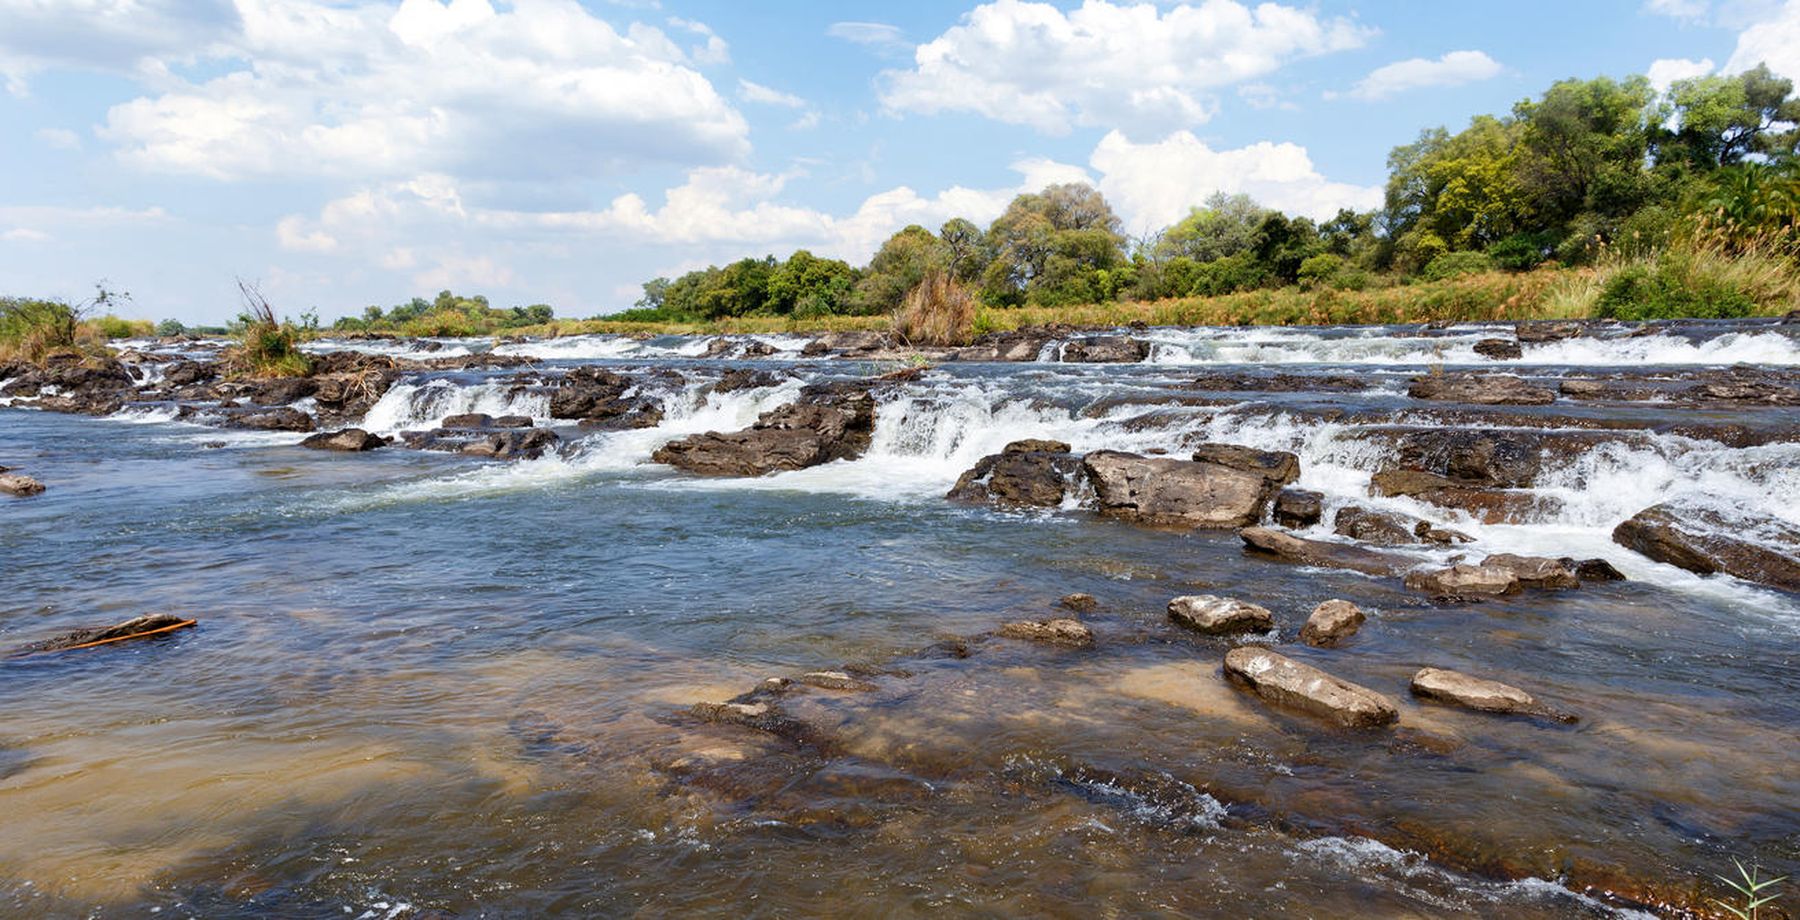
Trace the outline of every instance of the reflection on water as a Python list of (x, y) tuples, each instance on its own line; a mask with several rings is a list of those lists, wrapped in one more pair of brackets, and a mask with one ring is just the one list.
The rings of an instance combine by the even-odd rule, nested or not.
[[(1132, 393), (1166, 366), (1114, 371), (1042, 367), (958, 370), (886, 408), (870, 459), (749, 482), (694, 482), (642, 465), (659, 438), (741, 424), (798, 389), (752, 391), (692, 405), (661, 429), (590, 436), (573, 456), (497, 467), (396, 450), (356, 457), (311, 455), (263, 435), (208, 450), (213, 431), (15, 412), (0, 413), (0, 459), (54, 484), (43, 498), (0, 505), (0, 645), (161, 609), (199, 617), (200, 628), (153, 642), (0, 665), (0, 911), (21, 915), (334, 916), (773, 915), (1565, 917), (1618, 915), (1626, 897), (1691, 902), (1735, 854), (1780, 875), (1800, 868), (1800, 772), (1792, 769), (1800, 706), (1800, 620), (1777, 594), (1664, 572), (1595, 538), (1645, 502), (1619, 489), (1796, 489), (1777, 445), (1752, 464), (1715, 446), (1658, 441), (1567, 475), (1577, 512), (1535, 525), (1473, 529), (1488, 546), (1613, 557), (1635, 580), (1464, 607), (1438, 607), (1385, 581), (1248, 559), (1232, 535), (1139, 530), (1070, 513), (1004, 514), (937, 501), (956, 474), (1012, 438), (1053, 435), (1084, 449), (1172, 447), (1199, 436), (1302, 451), (1307, 485), (1344, 495), (1365, 488), (1373, 450), (1350, 425), (1200, 413), (1175, 428), (1127, 425), (1143, 406), (1082, 415), (1100, 392)], [(1286, 652), (1395, 698), (1402, 722), (1388, 734), (1346, 733), (1263, 705), (1222, 681), (1224, 644), (1169, 629), (1162, 608), (1172, 594), (1234, 593), (1275, 610)], [(1427, 663), (1515, 682), (1583, 717), (1575, 726), (1488, 717), (1411, 700), (1405, 681)], [(802, 729), (763, 731), (699, 718), (689, 707), (739, 696), (774, 676), (850, 666), (864, 690), (791, 689), (779, 706)], [(989, 636), (1003, 620), (1052, 616), (1057, 598), (1080, 590), (1099, 598), (1093, 650), (1039, 648)], [(1371, 611), (1353, 646), (1326, 652), (1290, 642), (1313, 604), (1341, 595)], [(484, 403), (439, 394), (382, 408), (398, 427)], [(1160, 362), (1204, 342), (1158, 342)]]

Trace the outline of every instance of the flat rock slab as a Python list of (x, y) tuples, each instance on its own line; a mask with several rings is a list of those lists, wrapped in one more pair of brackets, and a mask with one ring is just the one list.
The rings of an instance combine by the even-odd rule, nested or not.
[(1239, 531), (1239, 536), (1248, 547), (1301, 564), (1327, 568), (1339, 568), (1377, 576), (1397, 576), (1416, 564), (1416, 560), (1403, 556), (1381, 552), (1354, 545), (1302, 538), (1266, 527), (1248, 527)]
[(1528, 692), (1513, 686), (1451, 670), (1427, 667), (1417, 672), (1411, 682), (1411, 691), (1416, 696), (1484, 712), (1548, 717), (1568, 722), (1577, 720), (1574, 716), (1559, 712), (1541, 703)]
[(1240, 527), (1257, 522), (1279, 484), (1262, 473), (1214, 463), (1149, 457), (1115, 451), (1095, 451), (1084, 458), (1083, 467), (1094, 488), (1101, 513), (1146, 523), (1218, 528)]
[(1366, 620), (1366, 615), (1363, 610), (1351, 602), (1339, 599), (1332, 599), (1317, 605), (1302, 628), (1300, 638), (1304, 643), (1318, 647), (1329, 647), (1337, 644), (1357, 632)]
[(1225, 656), (1224, 670), (1228, 678), (1247, 686), (1258, 696), (1268, 702), (1312, 714), (1346, 727), (1365, 728), (1390, 725), (1398, 720), (1398, 710), (1390, 700), (1370, 689), (1342, 680), (1313, 667), (1293, 660), (1265, 648), (1239, 647)]
[(1575, 569), (1559, 559), (1503, 554), (1494, 554), (1487, 557), (1481, 562), (1481, 566), (1502, 568), (1512, 571), (1524, 587), (1553, 590), (1580, 587), (1581, 581)]
[(1521, 579), (1510, 569), (1499, 566), (1473, 565), (1464, 563), (1441, 569), (1412, 572), (1405, 577), (1404, 584), (1410, 589), (1422, 592), (1441, 600), (1466, 600), (1513, 595), (1521, 590)]
[(1167, 607), (1169, 618), (1175, 623), (1200, 632), (1217, 635), (1266, 632), (1275, 627), (1272, 613), (1266, 608), (1237, 599), (1210, 595), (1176, 597), (1169, 601)]
[(1704, 575), (1720, 573), (1789, 591), (1800, 592), (1800, 528), (1781, 520), (1741, 508), (1716, 508), (1663, 504), (1648, 508), (1616, 527), (1613, 534), (1614, 542), (1650, 558)]
[(1044, 621), (1024, 621), (1009, 623), (1002, 626), (998, 633), (1003, 637), (1044, 643), (1077, 646), (1091, 645), (1093, 641), (1092, 631), (1082, 623), (1070, 618), (1056, 618)]

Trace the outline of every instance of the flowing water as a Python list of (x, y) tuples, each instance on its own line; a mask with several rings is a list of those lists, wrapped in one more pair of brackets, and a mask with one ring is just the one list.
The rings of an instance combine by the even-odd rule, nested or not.
[[(776, 353), (752, 362), (701, 361), (707, 339), (588, 337), (498, 346), (543, 367), (674, 368), (660, 426), (625, 432), (576, 431), (565, 453), (505, 465), (400, 448), (343, 456), (298, 449), (299, 435), (227, 431), (182, 423), (168, 406), (136, 406), (108, 419), (0, 410), (0, 460), (52, 485), (43, 497), (0, 503), (0, 646), (161, 610), (198, 617), (199, 628), (121, 647), (0, 662), (0, 913), (21, 916), (383, 917), (662, 916), (1631, 916), (1662, 901), (1702, 904), (1735, 855), (1780, 875), (1800, 868), (1800, 599), (1723, 576), (1699, 577), (1614, 546), (1610, 529), (1644, 507), (1672, 499), (1744, 507), (1800, 524), (1800, 409), (1712, 414), (1767, 435), (1744, 447), (1653, 430), (1673, 409), (1661, 403), (1554, 409), (1645, 430), (1585, 454), (1538, 485), (1546, 509), (1521, 523), (1490, 525), (1407, 499), (1369, 499), (1369, 477), (1393, 449), (1377, 430), (1444, 423), (1405, 395), (1406, 379), (1437, 365), (1505, 366), (1534, 380), (1618, 370), (1653, 377), (1736, 363), (1800, 366), (1800, 341), (1779, 326), (1705, 324), (1654, 334), (1528, 344), (1523, 359), (1491, 363), (1470, 350), (1493, 329), (1147, 330), (1151, 357), (1138, 365), (948, 363), (882, 398), (872, 446), (862, 458), (758, 479), (697, 479), (649, 462), (654, 447), (686, 433), (743, 428), (814, 381), (865, 376), (888, 366), (800, 359), (801, 339), (767, 336)], [(1399, 509), (1469, 532), (1476, 550), (1608, 558), (1629, 580), (1470, 605), (1439, 605), (1388, 580), (1249, 557), (1232, 533), (1138, 528), (1069, 508), (1018, 514), (944, 501), (958, 474), (1012, 440), (1175, 454), (1207, 440), (1294, 451), (1327, 504)], [(1238, 595), (1275, 610), (1282, 651), (1394, 698), (1399, 728), (1352, 733), (1266, 706), (1221, 679), (1223, 642), (1172, 629), (1162, 611), (1172, 595)], [(423, 429), (455, 413), (525, 414), (549, 425), (547, 398), (499, 384), (506, 371), (414, 374), (392, 388), (362, 422), (376, 432)], [(1576, 725), (1494, 717), (1411, 700), (1406, 680), (1427, 664), (1515, 682), (1581, 717)], [(689, 707), (736, 697), (769, 678), (849, 665), (864, 691), (805, 690), (789, 698), (800, 730), (771, 732), (696, 718)], [(1050, 617), (1068, 592), (1095, 595), (1093, 650), (1057, 649), (988, 636), (1002, 621)], [(1308, 610), (1332, 596), (1362, 604), (1371, 620), (1347, 647), (1315, 650), (1291, 641)], [(1353, 379), (1354, 386), (1267, 393), (1182, 390), (1201, 373), (1246, 370)], [(779, 384), (719, 395), (710, 388), (726, 365), (792, 374)], [(321, 345), (454, 355), (488, 350), (487, 341)]]

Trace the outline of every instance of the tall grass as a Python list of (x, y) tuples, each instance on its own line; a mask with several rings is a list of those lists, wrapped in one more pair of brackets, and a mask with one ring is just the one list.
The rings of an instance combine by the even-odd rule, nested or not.
[(310, 373), (310, 361), (299, 348), (301, 333), (291, 322), (278, 319), (272, 307), (255, 284), (239, 279), (238, 286), (244, 311), (239, 318), (243, 328), (238, 336), (239, 345), (233, 358), (241, 373), (255, 377), (275, 377), (304, 376)]
[(907, 344), (921, 346), (951, 346), (968, 344), (975, 336), (977, 306), (971, 293), (945, 272), (939, 271), (929, 275), (906, 294), (894, 319), (895, 333)]
[(0, 360), (21, 360), (37, 363), (58, 352), (80, 348), (81, 321), (79, 309), (62, 302), (19, 298), (0, 299)]

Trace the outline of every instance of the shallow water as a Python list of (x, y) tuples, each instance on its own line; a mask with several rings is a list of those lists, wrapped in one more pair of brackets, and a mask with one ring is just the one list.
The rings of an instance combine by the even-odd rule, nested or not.
[[(1800, 522), (1800, 447), (1785, 439), (1748, 449), (1662, 434), (1585, 455), (1540, 491), (1563, 502), (1524, 524), (1486, 526), (1413, 501), (1365, 497), (1386, 448), (1369, 427), (1429, 421), (1403, 384), (1431, 363), (1470, 363), (1483, 328), (1418, 337), (1415, 330), (1151, 330), (1152, 358), (1139, 366), (947, 364), (879, 406), (875, 443), (864, 459), (754, 480), (696, 480), (648, 462), (653, 447), (682, 433), (740, 427), (796, 396), (800, 382), (887, 370), (854, 362), (799, 362), (797, 338), (753, 366), (796, 371), (794, 382), (721, 396), (706, 389), (720, 365), (693, 360), (706, 340), (598, 337), (499, 346), (547, 361), (676, 366), (690, 381), (666, 393), (667, 419), (653, 430), (584, 435), (568, 456), (500, 465), (396, 449), (342, 456), (295, 448), (296, 435), (220, 432), (141, 408), (107, 420), (0, 409), (0, 460), (52, 485), (43, 497), (0, 503), (0, 647), (155, 610), (190, 614), (202, 625), (163, 640), (0, 664), (0, 912), (49, 916), (351, 917), (726, 914), (784, 916), (1616, 916), (1658, 897), (1698, 903), (1735, 854), (1780, 875), (1799, 870), (1800, 604), (1790, 595), (1659, 565), (1611, 544), (1610, 528), (1645, 506), (1674, 497), (1743, 503)], [(1399, 508), (1472, 533), (1476, 550), (1608, 557), (1631, 579), (1468, 606), (1440, 606), (1384, 580), (1251, 558), (1232, 534), (1136, 529), (1077, 510), (1014, 514), (948, 504), (941, 495), (977, 459), (1023, 437), (1056, 437), (1086, 449), (1179, 450), (1206, 439), (1295, 451), (1327, 502)], [(1171, 629), (1163, 605), (1191, 592), (1239, 595), (1275, 610), (1282, 651), (1393, 697), (1402, 723), (1387, 733), (1347, 732), (1265, 706), (1221, 680), (1223, 643)], [(1528, 345), (1519, 374), (1800, 362), (1794, 339), (1775, 327), (1702, 325), (1661, 335)], [(374, 430), (418, 429), (456, 412), (545, 414), (541, 397), (508, 398), (490, 374), (426, 374), (399, 384), (364, 420)], [(691, 704), (737, 697), (764, 678), (865, 664), (870, 692), (800, 691), (788, 703), (809, 732), (784, 735), (695, 719)], [(1582, 717), (1576, 725), (1496, 718), (1413, 701), (1405, 682), (1424, 664), (1515, 682)], [(1285, 373), (1361, 375), (1365, 388), (1325, 393), (1170, 393), (1197, 374), (1237, 362), (1280, 362)], [(1095, 594), (1094, 650), (1040, 648), (984, 635), (1006, 620), (1052, 616), (1059, 596)], [(1353, 644), (1327, 652), (1291, 641), (1307, 610), (1341, 596), (1372, 611)], [(1555, 411), (1649, 421), (1667, 408), (1558, 406)], [(1793, 425), (1795, 409), (1766, 409), (1743, 424)]]

